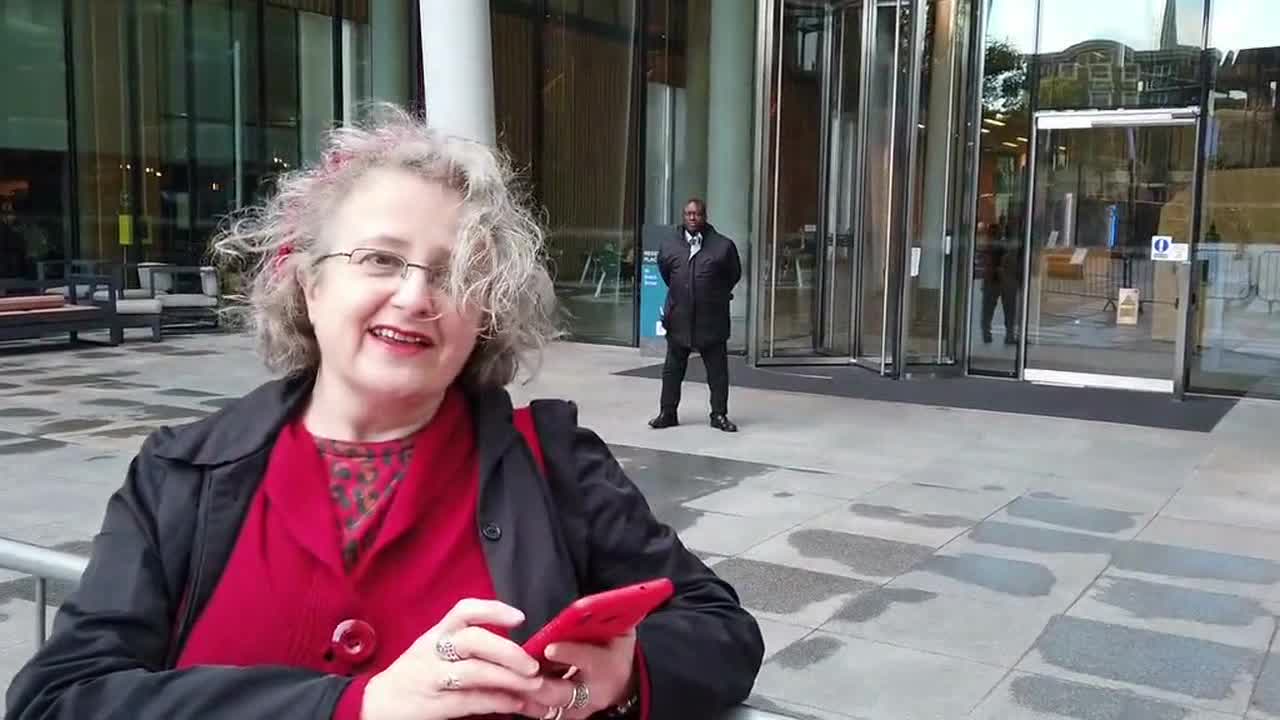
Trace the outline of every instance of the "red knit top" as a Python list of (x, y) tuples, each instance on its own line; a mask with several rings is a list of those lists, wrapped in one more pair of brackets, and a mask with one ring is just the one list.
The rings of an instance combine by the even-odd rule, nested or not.
[[(335, 467), (360, 470), (362, 462), (349, 463), (352, 447), (316, 441), (297, 420), (285, 428), (275, 444), (262, 485), (251, 506), (227, 566), (207, 606), (197, 620), (179, 659), (178, 667), (208, 664), (250, 666), (268, 663), (356, 677), (335, 711), (336, 720), (358, 720), (367, 678), (385, 669), (462, 598), (496, 598), (475, 524), (479, 482), (473, 426), (462, 392), (451, 390), (431, 422), (406, 442), (375, 448), (391, 453), (363, 464), (366, 481), (335, 482)], [(343, 505), (359, 490), (385, 499), (354, 509)]]

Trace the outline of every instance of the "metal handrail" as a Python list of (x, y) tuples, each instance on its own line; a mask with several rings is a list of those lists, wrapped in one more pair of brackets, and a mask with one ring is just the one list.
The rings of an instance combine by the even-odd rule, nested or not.
[[(35, 603), (36, 647), (42, 647), (46, 640), (46, 620), (47, 580), (56, 580), (74, 584), (78, 582), (89, 562), (87, 557), (10, 539), (0, 536), (0, 569), (28, 574), (35, 579)], [(723, 720), (792, 720), (791, 718), (754, 707), (740, 706), (729, 713)]]
[(57, 580), (77, 584), (88, 563), (87, 557), (0, 537), (0, 569), (25, 573), (33, 577), (35, 588), (34, 595), (36, 632), (35, 637), (37, 649), (45, 644), (47, 623), (46, 617), (47, 589), (47, 580)]

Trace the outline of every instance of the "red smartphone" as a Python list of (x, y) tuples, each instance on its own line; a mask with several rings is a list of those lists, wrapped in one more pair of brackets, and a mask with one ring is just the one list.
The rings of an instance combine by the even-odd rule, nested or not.
[(564, 642), (604, 644), (636, 627), (644, 618), (663, 604), (673, 595), (674, 585), (668, 578), (660, 578), (587, 596), (574, 601), (524, 643), (523, 648), (529, 655), (545, 664), (544, 652), (549, 645)]

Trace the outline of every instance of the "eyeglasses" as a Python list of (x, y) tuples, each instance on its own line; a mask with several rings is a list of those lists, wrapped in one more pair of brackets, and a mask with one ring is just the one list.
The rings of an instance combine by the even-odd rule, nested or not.
[(448, 268), (439, 266), (427, 266), (410, 262), (399, 254), (386, 250), (367, 248), (358, 248), (350, 251), (328, 253), (318, 258), (313, 263), (317, 265), (326, 260), (337, 257), (346, 257), (348, 265), (353, 266), (367, 277), (386, 279), (397, 278), (401, 280), (407, 278), (409, 269), (414, 268), (422, 270), (429, 285), (434, 288), (444, 288), (448, 273)]

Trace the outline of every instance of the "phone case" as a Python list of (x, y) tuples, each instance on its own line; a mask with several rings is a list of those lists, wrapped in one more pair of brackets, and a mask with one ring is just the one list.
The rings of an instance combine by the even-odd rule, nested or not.
[(557, 643), (568, 642), (604, 644), (636, 627), (645, 617), (670, 599), (674, 591), (673, 583), (669, 579), (661, 578), (595, 594), (576, 600), (536, 633), (522, 647), (532, 657), (545, 662), (543, 655), (547, 646)]

